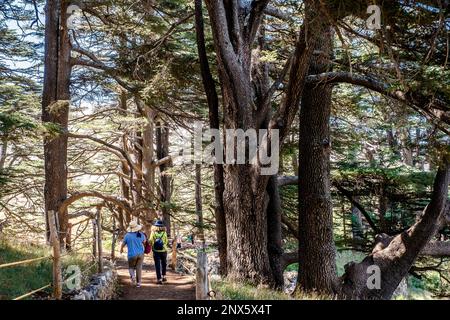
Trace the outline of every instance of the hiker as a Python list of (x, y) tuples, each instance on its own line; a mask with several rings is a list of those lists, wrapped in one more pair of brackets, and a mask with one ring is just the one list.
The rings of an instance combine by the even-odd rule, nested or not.
[(167, 281), (166, 277), (167, 255), (168, 239), (166, 231), (166, 227), (162, 221), (158, 220), (152, 227), (152, 229), (149, 241), (152, 247), (153, 255), (154, 259), (157, 278), (157, 283), (160, 284)]
[(121, 255), (125, 246), (127, 246), (127, 252), (129, 271), (132, 284), (136, 284), (137, 287), (141, 287), (142, 269), (144, 258), (144, 245), (146, 241), (146, 237), (144, 233), (139, 231), (143, 228), (137, 222), (133, 221), (130, 223), (121, 245), (120, 251)]

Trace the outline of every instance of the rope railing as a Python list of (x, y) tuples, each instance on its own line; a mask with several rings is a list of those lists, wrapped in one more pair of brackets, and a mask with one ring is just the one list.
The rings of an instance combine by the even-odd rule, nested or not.
[(50, 255), (48, 256), (42, 257), (30, 259), (14, 262), (2, 264), (0, 265), (0, 269), (10, 267), (27, 264), (43, 260), (50, 259), (53, 257)]
[[(0, 265), (0, 269), (4, 268), (17, 266), (31, 263), (48, 259), (50, 259), (53, 257), (50, 255), (48, 256), (30, 259), (14, 262), (4, 264)], [(34, 294), (41, 291), (46, 289), (52, 286), (51, 282), (50, 284), (42, 287), (24, 294), (20, 296), (13, 299), (14, 300), (21, 300)]]
[[(25, 298), (29, 297), (36, 293), (44, 290), (53, 286), (52, 285), (51, 283), (48, 284), (35, 290), (31, 291), (13, 299), (11, 300), (21, 300)], [(91, 264), (77, 275), (72, 275), (62, 281), (64, 282), (74, 279), (75, 276), (84, 275), (93, 267), (96, 266), (97, 263), (95, 262)]]
[[(62, 252), (58, 235), (58, 231), (56, 227), (56, 216), (53, 211), (49, 210), (49, 218), (50, 240), (51, 247), (53, 248), (52, 254), (42, 257), (35, 258), (19, 261), (0, 264), (0, 269), (28, 264), (49, 259), (53, 259), (53, 281), (50, 283), (40, 288), (31, 291), (13, 299), (14, 300), (21, 300), (31, 296), (36, 293), (44, 290), (53, 286), (53, 297), (56, 299), (61, 299), (62, 295), (62, 286), (64, 282), (74, 278), (70, 276), (63, 281), (61, 260), (65, 257), (85, 249), (84, 246), (77, 249), (64, 252)], [(98, 263), (99, 270), (103, 270), (102, 259), (101, 230), (99, 227), (98, 234), (100, 235), (97, 240), (98, 241), (97, 245), (99, 249), (98, 261), (94, 262), (77, 275), (83, 275)], [(97, 214), (97, 220), (100, 221), (100, 211)], [(91, 253), (84, 253), (92, 256), (95, 260), (96, 257)], [(79, 255), (84, 254), (80, 252)]]
[(51, 287), (52, 285), (51, 283), (47, 285), (38, 289), (32, 291), (15, 298), (12, 300), (21, 300), (30, 296), (36, 293), (44, 290)]
[[(53, 258), (52, 254), (47, 256), (29, 259), (13, 262), (8, 263), (0, 264), (0, 269), (4, 268), (17, 266), (31, 263), (40, 261), (42, 260), (51, 259)], [(81, 247), (76, 250), (67, 251), (61, 255), (61, 258), (74, 254), (86, 248)]]

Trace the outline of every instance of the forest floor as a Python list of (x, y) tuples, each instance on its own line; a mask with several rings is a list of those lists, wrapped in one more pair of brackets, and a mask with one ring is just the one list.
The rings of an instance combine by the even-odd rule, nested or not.
[(130, 279), (127, 262), (124, 260), (117, 261), (117, 272), (120, 285), (120, 291), (119, 300), (195, 300), (195, 286), (193, 277), (188, 275), (184, 275), (174, 272), (168, 268), (167, 273), (167, 282), (162, 285), (158, 285), (156, 282), (156, 276), (153, 259), (149, 257), (145, 257), (144, 266), (142, 273), (142, 281), (140, 289), (132, 285)]

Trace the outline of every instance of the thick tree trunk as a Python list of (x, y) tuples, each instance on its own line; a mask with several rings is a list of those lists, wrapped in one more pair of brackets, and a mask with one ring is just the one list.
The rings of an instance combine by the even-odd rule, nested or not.
[[(224, 168), (224, 190), (223, 195), (224, 211), (226, 218), (227, 242), (227, 272), (230, 279), (242, 282), (249, 282), (255, 284), (273, 284), (267, 245), (267, 212), (268, 198), (266, 191), (268, 178), (260, 176), (258, 165), (248, 164), (235, 165), (227, 164)], [(208, 10), (210, 15), (217, 54), (219, 76), (221, 80), (224, 110), (224, 124), (226, 129), (258, 129), (255, 104), (253, 98), (251, 75), (251, 46), (254, 39), (254, 33), (250, 40), (244, 30), (244, 14), (239, 18), (233, 15), (241, 11), (235, 3), (207, 1)], [(227, 25), (229, 29), (222, 29)], [(227, 149), (232, 147), (227, 145)]]
[[(232, 1), (215, 1), (206, 1), (212, 28), (220, 81), (222, 89), (224, 112), (224, 124), (226, 129), (258, 130), (266, 120), (272, 104), (270, 103), (273, 92), (265, 90), (260, 78), (255, 77), (254, 68), (259, 68), (258, 59), (253, 60), (252, 48), (262, 20), (263, 12), (269, 1), (267, 0), (249, 2), (245, 5)], [(228, 276), (233, 279), (258, 284), (274, 284), (273, 276), (269, 261), (267, 229), (267, 209), (269, 198), (267, 191), (268, 176), (262, 176), (260, 164), (248, 164), (242, 165), (230, 164), (224, 165), (224, 187), (223, 198), (227, 235), (227, 258)], [(280, 145), (286, 136), (298, 109), (314, 44), (317, 40), (317, 33), (308, 31), (313, 29), (318, 19), (307, 19), (306, 27), (301, 31), (293, 59), (285, 100), (269, 122), (270, 139), (275, 129), (279, 130)], [(316, 1), (306, 0), (305, 4), (309, 12), (313, 12), (317, 7)], [(231, 146), (227, 145), (227, 150), (231, 152)], [(226, 159), (229, 164), (233, 159)]]
[[(448, 189), (450, 177), (448, 158), (441, 166), (435, 178), (433, 194), (431, 202), (427, 206), (421, 219), (408, 230), (394, 237), (385, 243), (377, 245), (371, 255), (365, 258), (362, 262), (357, 264), (353, 263), (346, 266), (346, 272), (341, 279), (342, 283), (342, 288), (341, 297), (349, 299), (390, 299), (393, 293), (401, 281), (408, 273), (417, 257), (436, 233), (441, 225), (441, 221), (448, 201)], [(368, 284), (372, 275), (369, 268), (374, 266), (379, 269), (380, 285), (378, 288), (370, 286)]]
[[(330, 134), (330, 119), (332, 86), (319, 84), (305, 87), (300, 113), (299, 161), (299, 277), (297, 289), (309, 292), (314, 291), (331, 294), (334, 290), (336, 277), (335, 256), (335, 250), (333, 236), (333, 220), (330, 187), (330, 153), (331, 149)], [(316, 46), (316, 55), (311, 59), (310, 74), (318, 74), (329, 71), (331, 67), (333, 31), (324, 18), (322, 24), (314, 32), (320, 33), (320, 39)]]
[[(197, 44), (198, 52), (203, 83), (208, 103), (209, 113), (209, 123), (211, 129), (220, 129), (219, 110), (219, 101), (214, 80), (211, 73), (208, 60), (205, 41), (203, 16), (202, 7), (202, 0), (195, 0), (195, 13)], [(216, 233), (220, 265), (219, 272), (222, 276), (227, 274), (227, 243), (226, 222), (223, 202), (224, 182), (223, 165), (217, 163), (213, 165), (214, 170), (215, 212)]]
[(269, 261), (269, 257), (267, 247), (267, 213), (268, 197), (265, 191), (265, 186), (258, 185), (255, 177), (248, 165), (225, 165), (225, 180), (224, 203), (225, 211), (227, 219), (227, 245), (228, 249), (227, 253), (228, 261), (227, 269), (229, 278), (238, 281), (248, 281), (255, 284), (263, 283), (271, 285), (273, 279)]
[[(59, 1), (47, 1), (45, 11), (46, 15), (45, 28), (45, 43), (44, 80), (42, 102), (42, 122), (57, 124), (63, 131), (67, 130), (68, 122), (70, 93), (69, 89), (71, 72), (70, 55), (71, 50), (67, 25), (67, 13), (68, 1), (63, 0)], [(47, 237), (49, 236), (48, 223), (48, 210), (58, 211), (58, 227), (61, 245), (63, 246), (68, 223), (67, 211), (59, 212), (60, 205), (67, 198), (67, 136), (63, 135), (55, 138), (44, 138), (45, 178), (44, 195), (47, 226)]]

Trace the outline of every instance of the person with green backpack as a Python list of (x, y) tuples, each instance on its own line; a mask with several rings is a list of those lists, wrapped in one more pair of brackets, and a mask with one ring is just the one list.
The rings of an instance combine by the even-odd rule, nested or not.
[(150, 244), (152, 247), (153, 255), (155, 266), (157, 278), (157, 283), (160, 284), (167, 281), (166, 277), (167, 257), (168, 239), (166, 231), (166, 227), (162, 221), (158, 220), (153, 226), (149, 240)]

